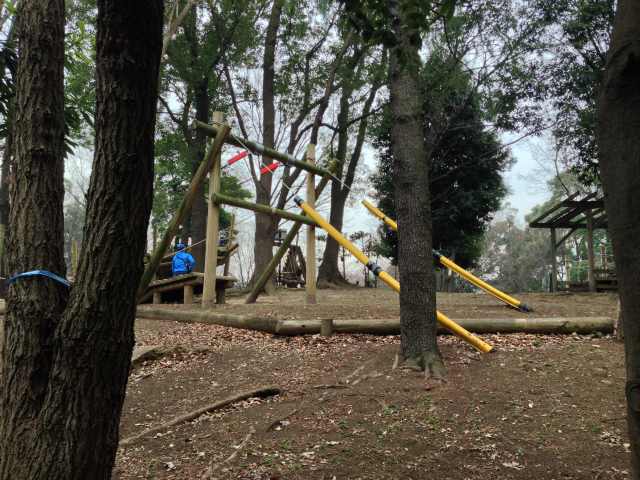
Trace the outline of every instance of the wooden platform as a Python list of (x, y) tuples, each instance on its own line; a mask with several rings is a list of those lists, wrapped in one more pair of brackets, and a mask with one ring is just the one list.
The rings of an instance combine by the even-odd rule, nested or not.
[[(180, 303), (189, 304), (193, 303), (193, 295), (202, 293), (204, 278), (204, 274), (199, 272), (194, 272), (155, 281), (150, 284), (145, 295), (140, 303), (150, 303), (152, 300), (154, 304), (167, 303)], [(216, 303), (221, 304), (225, 302), (225, 293), (226, 289), (231, 288), (238, 280), (232, 276), (218, 276), (216, 279)]]

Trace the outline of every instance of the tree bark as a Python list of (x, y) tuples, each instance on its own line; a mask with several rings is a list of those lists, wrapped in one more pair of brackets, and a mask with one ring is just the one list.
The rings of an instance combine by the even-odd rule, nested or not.
[(626, 387), (628, 427), (632, 452), (633, 478), (640, 479), (640, 251), (637, 240), (640, 236), (640, 151), (640, 40), (640, 4), (633, 0), (619, 0), (616, 14), (610, 49), (608, 53), (606, 69), (599, 99), (598, 138), (601, 174), (605, 195), (605, 204), (612, 241), (619, 284), (626, 359), (627, 382)]
[[(284, 0), (274, 0), (266, 32), (263, 65), (263, 145), (270, 148), (274, 148), (275, 136), (275, 58), (277, 47), (278, 33), (281, 21), (281, 17)], [(270, 216), (262, 214), (256, 214), (256, 221), (254, 251), (254, 259), (255, 265), (253, 283), (267, 266), (273, 257), (273, 241), (278, 224)], [(269, 205), (271, 201), (271, 195), (273, 175), (269, 173), (260, 177), (256, 190), (256, 203), (260, 204)], [(271, 294), (274, 290), (274, 282), (271, 278), (265, 285), (265, 292)], [(262, 157), (262, 165), (269, 165), (273, 161), (267, 157)]]
[(432, 235), (428, 167), (424, 142), (422, 100), (419, 84), (421, 38), (419, 32), (413, 31), (405, 17), (407, 11), (402, 4), (404, 0), (389, 0), (388, 5), (396, 41), (396, 45), (390, 50), (390, 95), (393, 124), (392, 129), (392, 142), (395, 197), (398, 225), (398, 259), (400, 282), (403, 286), (400, 293), (401, 323), (401, 339), (400, 356), (409, 368), (424, 369), (427, 376), (440, 377), (444, 376), (444, 365), (436, 342), (435, 281), (432, 254)]
[[(61, 275), (65, 274), (63, 250), (63, 195), (64, 117), (63, 78), (64, 46), (64, 0), (27, 0), (20, 3), (16, 21), (17, 34), (20, 47), (17, 70), (14, 136), (14, 181), (10, 188), (9, 229), (7, 241), (7, 267), (12, 274), (38, 269), (44, 269)], [(64, 287), (52, 281), (36, 279), (16, 281), (8, 290), (0, 395), (0, 479), (44, 478), (31, 475), (38, 467), (42, 454), (33, 448), (40, 440), (40, 432), (35, 424), (44, 407), (53, 356), (53, 334), (65, 304), (67, 293)]]
[[(357, 167), (359, 163), (368, 125), (368, 117), (380, 85), (376, 80), (362, 109), (362, 116), (359, 125), (353, 152), (350, 156), (345, 175), (344, 170), (346, 161), (349, 136), (349, 116), (352, 88), (343, 87), (338, 118), (338, 128), (339, 132), (337, 153), (338, 167), (336, 176), (342, 179), (343, 184), (334, 180), (331, 191), (330, 223), (341, 232), (343, 227), (345, 206), (354, 181)], [(340, 247), (334, 239), (329, 236), (326, 243), (318, 278), (319, 288), (325, 288), (333, 285), (348, 284), (347, 280), (340, 272), (338, 264), (339, 251)]]
[[(191, 69), (195, 77), (192, 84), (188, 88), (192, 89), (196, 120), (208, 124), (210, 119), (209, 71), (202, 71), (200, 65), (202, 52), (200, 48), (197, 28), (198, 20), (198, 7), (194, 4), (191, 9), (184, 24), (184, 35), (188, 44), (189, 58)], [(183, 236), (182, 241), (186, 244), (190, 236), (195, 245), (191, 251), (196, 263), (193, 271), (204, 272), (205, 252), (205, 244), (199, 242), (206, 237), (207, 214), (208, 210), (205, 198), (205, 186), (204, 181), (199, 187), (188, 219), (183, 226)], [(194, 135), (185, 138), (188, 148), (188, 154), (190, 159), (192, 176), (195, 174), (205, 155), (207, 139), (206, 133), (197, 128)]]
[[(203, 243), (195, 244), (206, 238), (207, 219), (208, 209), (205, 197), (205, 181), (200, 186), (192, 208), (190, 220), (190, 232), (194, 246), (191, 251), (196, 263), (193, 271), (205, 272), (205, 249), (206, 245)], [(196, 88), (195, 97), (195, 111), (196, 119), (208, 124), (210, 120), (210, 100), (208, 88), (209, 82), (209, 78), (203, 78)], [(197, 130), (195, 136), (194, 141), (190, 148), (192, 156), (192, 173), (193, 175), (204, 158), (206, 150), (207, 137), (205, 132)], [(183, 241), (187, 241), (186, 237)]]
[[(336, 177), (342, 178), (348, 150), (348, 126), (351, 95), (353, 91), (349, 81), (342, 89), (340, 100), (340, 108), (337, 121), (338, 133), (338, 143), (336, 151), (337, 166)], [(318, 275), (318, 288), (326, 288), (346, 283), (346, 281), (340, 273), (338, 266), (339, 245), (331, 236), (327, 236), (324, 252)], [(342, 232), (344, 216), (344, 210), (348, 192), (340, 183), (334, 179), (331, 185), (330, 222), (338, 231)]]
[[(135, 294), (142, 270), (153, 183), (153, 149), (159, 62), (162, 43), (163, 1), (121, 2), (98, 0), (97, 29), (96, 145), (90, 186), (83, 249), (78, 274), (65, 309), (66, 290), (57, 283), (41, 278), (18, 280), (10, 289), (2, 380), (2, 419), (0, 425), (0, 479), (25, 480), (110, 479), (117, 447), (119, 423), (134, 341)], [(13, 272), (41, 267), (64, 275), (62, 252), (62, 162), (64, 131), (62, 92), (64, 9), (62, 0), (29, 1), (23, 4), (21, 43), (17, 116), (23, 120), (17, 126), (16, 183), (12, 190), (10, 258)]]
[[(14, 123), (14, 99), (10, 99), (6, 115), (5, 122), (7, 126), (7, 132), (4, 144), (0, 183), (0, 276), (6, 277), (5, 242), (7, 227), (9, 220), (9, 192), (11, 165), (13, 157), (13, 130), (12, 126)], [(4, 49), (15, 48), (15, 43), (16, 23), (14, 19), (8, 32), (4, 47)], [(6, 67), (5, 62), (0, 62), (0, 71), (6, 71)], [(10, 72), (15, 83), (15, 72), (10, 71)]]

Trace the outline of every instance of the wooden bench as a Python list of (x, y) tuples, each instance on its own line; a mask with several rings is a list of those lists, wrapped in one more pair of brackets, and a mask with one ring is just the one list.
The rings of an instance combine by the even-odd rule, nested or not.
[[(148, 303), (151, 301), (155, 304), (181, 302), (185, 304), (189, 304), (193, 303), (194, 294), (202, 294), (204, 279), (204, 274), (199, 272), (193, 272), (186, 274), (153, 281), (149, 286), (145, 295), (140, 303)], [(231, 288), (238, 280), (232, 276), (216, 276), (216, 304), (225, 304), (225, 293), (226, 289)]]

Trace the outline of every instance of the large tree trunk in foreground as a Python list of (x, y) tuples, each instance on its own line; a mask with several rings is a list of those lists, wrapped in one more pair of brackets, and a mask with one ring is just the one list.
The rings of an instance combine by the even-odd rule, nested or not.
[[(46, 278), (19, 279), (11, 289), (7, 311), (5, 351), (2, 374), (2, 422), (0, 426), (0, 479), (25, 480), (63, 480), (110, 479), (118, 441), (118, 429), (134, 341), (133, 326), (136, 304), (135, 295), (143, 267), (142, 261), (152, 197), (153, 169), (153, 141), (163, 14), (163, 1), (131, 2), (99, 0), (97, 27), (97, 92), (95, 157), (90, 186), (82, 256), (67, 308), (63, 310), (66, 291), (58, 284)], [(16, 155), (16, 184), (12, 193), (10, 257), (13, 271), (43, 268), (62, 274), (62, 143), (63, 139), (62, 98), (62, 0), (30, 1), (23, 4), (30, 29), (21, 39), (22, 85), (18, 92), (17, 115), (22, 118)], [(52, 97), (58, 100), (43, 108), (42, 101)]]
[(432, 238), (428, 167), (424, 143), (422, 97), (418, 83), (420, 64), (419, 52), (421, 44), (420, 36), (409, 27), (404, 15), (407, 10), (400, 7), (403, 0), (389, 0), (389, 8), (397, 44), (391, 51), (390, 89), (392, 118), (392, 148), (394, 160), (394, 175), (395, 197), (398, 226), (398, 262), (401, 287), (400, 298), (401, 316), (401, 357), (408, 367), (425, 369), (427, 375), (439, 377), (444, 375), (444, 367), (436, 340), (435, 281), (432, 254)]
[[(64, 45), (64, 0), (26, 0), (21, 2), (17, 13), (19, 50), (16, 91), (14, 138), (14, 180), (10, 190), (9, 235), (7, 241), (7, 267), (12, 274), (41, 268), (65, 276), (63, 249), (63, 195), (64, 116), (63, 79)], [(38, 447), (43, 431), (39, 422), (41, 413), (46, 406), (47, 388), (50, 380), (54, 353), (54, 332), (66, 302), (67, 290), (58, 283), (45, 279), (18, 280), (8, 291), (0, 393), (0, 479), (47, 478), (38, 472), (39, 464), (49, 455)]]
[(611, 46), (608, 55), (606, 70), (600, 96), (599, 113), (599, 142), (601, 175), (605, 192), (605, 204), (608, 217), (609, 231), (612, 237), (621, 303), (626, 357), (627, 383), (626, 387), (628, 424), (632, 453), (634, 479), (640, 479), (640, 248), (637, 243), (640, 236), (640, 135), (640, 3), (635, 0), (620, 0), (615, 20)]
[[(284, 0), (274, 0), (266, 32), (263, 66), (263, 145), (270, 148), (274, 148), (275, 136), (275, 58), (277, 47), (278, 33)], [(254, 258), (255, 266), (252, 284), (265, 269), (273, 257), (273, 240), (277, 229), (278, 221), (267, 215), (257, 213), (254, 243)], [(271, 201), (272, 180), (274, 176), (270, 173), (261, 176), (256, 187), (256, 203), (269, 205)], [(275, 287), (272, 279), (265, 284), (265, 293), (272, 293)], [(273, 159), (262, 157), (262, 165), (269, 165)]]

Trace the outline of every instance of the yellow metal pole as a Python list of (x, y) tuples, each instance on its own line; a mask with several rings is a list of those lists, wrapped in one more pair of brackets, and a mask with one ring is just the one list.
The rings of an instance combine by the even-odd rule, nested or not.
[[(457, 273), (471, 283), (475, 285), (501, 301), (519, 310), (527, 312), (532, 311), (530, 307), (518, 300), (492, 286), (461, 267), (454, 262), (438, 252), (434, 250), (433, 253), (443, 266)], [(365, 199), (362, 203), (372, 214), (380, 219), (393, 230), (397, 232), (397, 223), (382, 212)]]
[[(307, 204), (300, 198), (296, 196), (295, 200), (299, 207), (334, 239), (354, 256), (359, 261), (365, 265), (377, 276), (399, 294), (400, 288), (399, 282), (373, 262), (369, 258), (334, 227), (328, 222), (314, 209)], [(491, 351), (493, 347), (471, 333), (450, 319), (440, 312), (436, 310), (436, 318), (439, 323), (450, 331), (469, 343), (480, 351), (486, 353)]]

